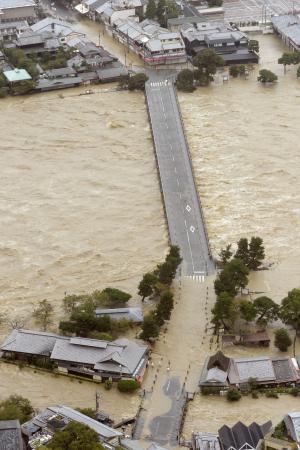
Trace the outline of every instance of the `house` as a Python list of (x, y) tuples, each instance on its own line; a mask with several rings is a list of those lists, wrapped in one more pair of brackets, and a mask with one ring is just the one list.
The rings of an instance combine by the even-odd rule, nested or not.
[(270, 344), (270, 339), (267, 333), (268, 332), (263, 331), (262, 332), (250, 333), (248, 333), (241, 335), (240, 343), (246, 346), (253, 346), (268, 347)]
[(231, 429), (229, 426), (225, 425), (218, 430), (220, 445), (222, 450), (256, 450), (266, 434), (271, 430), (272, 426), (272, 422), (270, 421), (260, 426), (254, 421), (250, 426), (246, 426), (243, 422), (237, 422)]
[(192, 438), (191, 442), (193, 450), (220, 450), (220, 443), (217, 435), (210, 433), (197, 432), (192, 434)]
[(235, 387), (239, 389), (248, 389), (249, 384), (249, 379), (255, 379), (257, 384), (265, 387), (282, 386), (288, 386), (297, 384), (300, 380), (299, 367), (295, 358), (286, 357), (278, 358), (273, 358), (266, 356), (261, 356), (249, 358), (228, 358), (221, 352), (219, 352), (207, 359), (203, 367), (199, 383), (202, 392), (207, 388), (211, 388), (217, 392), (231, 387)]
[(33, 54), (40, 56), (46, 53), (55, 55), (58, 50), (62, 45), (58, 37), (52, 33), (48, 31), (42, 31), (38, 32), (27, 29), (14, 40), (13, 42), (16, 48), (20, 48), (25, 54)]
[(96, 432), (99, 436), (99, 440), (110, 448), (109, 444), (116, 443), (117, 445), (122, 433), (79, 412), (69, 407), (59, 405), (57, 406), (49, 407), (29, 421), (23, 424), (22, 425), (22, 432), (28, 439), (28, 445), (30, 449), (35, 449), (50, 442), (55, 432), (59, 430), (63, 430), (70, 422), (74, 421), (88, 426)]
[(9, 41), (16, 39), (18, 35), (22, 33), (22, 32), (29, 27), (28, 22), (25, 20), (6, 22), (1, 22), (1, 18), (0, 21), (0, 40), (3, 40), (4, 42)]
[(74, 69), (70, 67), (63, 67), (65, 68), (60, 68), (48, 70), (46, 70), (46, 74), (47, 78), (51, 79), (60, 78), (64, 78), (75, 77), (76, 75), (76, 73)]
[(143, 314), (141, 308), (116, 308), (114, 309), (96, 309), (95, 312), (97, 316), (108, 316), (113, 320), (120, 320), (125, 319), (137, 324), (142, 323), (143, 321)]
[(287, 47), (292, 51), (300, 51), (300, 19), (297, 15), (287, 14), (289, 15), (273, 16), (272, 15), (271, 20), (273, 27), (274, 31), (279, 35)]
[(0, 420), (0, 450), (25, 450), (26, 448), (25, 443), (22, 438), (20, 421), (16, 420)]
[(31, 80), (31, 76), (29, 74), (25, 69), (21, 69), (15, 68), (15, 69), (3, 72), (4, 75), (10, 85), (16, 84), (23, 81), (30, 80)]
[(159, 26), (158, 23), (147, 19), (139, 23), (129, 19), (127, 20), (120, 20), (115, 23), (112, 32), (114, 37), (143, 59), (148, 65), (154, 65), (182, 63), (186, 62), (187, 58), (184, 43), (179, 32), (171, 32)]
[(218, 54), (223, 57), (226, 64), (238, 64), (243, 63), (258, 62), (258, 54), (248, 50), (248, 39), (245, 33), (243, 33), (236, 28), (224, 22), (200, 22), (194, 21), (191, 23), (185, 23), (180, 27), (180, 32), (185, 44), (187, 53), (192, 56), (197, 54), (207, 48), (211, 48)]
[(36, 19), (36, 14), (35, 9), (36, 5), (34, 0), (0, 0), (0, 22), (4, 23), (7, 22), (25, 21), (32, 22)]
[(60, 42), (64, 44), (68, 40), (79, 36), (84, 38), (85, 34), (74, 30), (69, 24), (61, 20), (48, 17), (38, 22), (31, 26), (31, 30), (35, 32), (42, 32), (47, 31), (60, 38)]
[[(118, 339), (112, 342), (108, 341), (76, 337), (70, 337), (62, 336), (50, 333), (18, 329), (20, 330), (13, 330), (1, 347), (1, 351), (2, 357), (11, 358), (33, 362), (39, 360), (53, 363), (59, 372), (78, 375), (98, 381), (102, 381), (109, 379), (118, 380), (124, 378), (142, 380), (145, 371), (148, 358), (148, 347), (126, 339)], [(53, 80), (39, 80), (41, 81), (51, 82)]]
[(294, 441), (298, 443), (298, 447), (300, 443), (300, 412), (293, 412), (288, 414), (284, 417), (284, 422), (289, 433)]

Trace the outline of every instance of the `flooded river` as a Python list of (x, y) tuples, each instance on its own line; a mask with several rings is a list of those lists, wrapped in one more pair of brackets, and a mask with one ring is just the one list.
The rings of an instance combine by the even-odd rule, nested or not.
[[(0, 228), (0, 313), (27, 318), (26, 326), (32, 326), (30, 319), (32, 310), (38, 299), (49, 298), (59, 315), (63, 293), (80, 293), (112, 285), (128, 290), (133, 294), (132, 304), (137, 303), (136, 286), (141, 275), (161, 260), (167, 247), (167, 236), (150, 132), (143, 95), (97, 88), (97, 95), (79, 96), (80, 89), (21, 98), (1, 99), (0, 114), (2, 128), (0, 158), (1, 165), (0, 194), (1, 221)], [(283, 50), (280, 41), (273, 36), (260, 37), (263, 66), (273, 69), (280, 77), (278, 85), (266, 89), (257, 83), (255, 73), (247, 80), (231, 80), (228, 84), (201, 89), (191, 95), (181, 94), (180, 99), (209, 234), (215, 253), (228, 242), (233, 242), (242, 236), (261, 235), (265, 241), (268, 260), (276, 263), (273, 270), (256, 274), (252, 281), (254, 288), (264, 290), (278, 300), (291, 288), (299, 285), (300, 174), (298, 128), (300, 85), (293, 68), (284, 77), (281, 67), (274, 63)], [(76, 406), (93, 405), (96, 385), (69, 380), (0, 364), (0, 398), (11, 392), (22, 392), (38, 407), (59, 402)], [(228, 425), (238, 417), (247, 418), (247, 412), (263, 407), (261, 416), (274, 409), (274, 415), (281, 412), (272, 405), (280, 404), (283, 412), (294, 408), (294, 399), (287, 397), (278, 401), (245, 399), (232, 409), (220, 398), (204, 403), (201, 397), (197, 397), (187, 418), (188, 433), (201, 423), (206, 431), (213, 431), (228, 418)], [(120, 397), (116, 391), (103, 392), (105, 409), (120, 419), (127, 401), (130, 413), (136, 408), (138, 397)], [(174, 329), (161, 349), (158, 345), (159, 353), (167, 359), (169, 350), (177, 351), (172, 339), (179, 331)], [(99, 37), (109, 50), (120, 56), (124, 50), (109, 38)], [(78, 25), (97, 40), (99, 25), (84, 22)], [(208, 340), (203, 339), (198, 365), (211, 349)], [(199, 315), (190, 316), (190, 330), (194, 330), (192, 320), (199, 321)], [(186, 307), (183, 303), (179, 312), (183, 314)], [(3, 336), (7, 331), (6, 325), (0, 331)]]
[(300, 236), (298, 231), (300, 226), (300, 157), (299, 148), (300, 80), (296, 78), (296, 68), (291, 68), (284, 76), (282, 66), (277, 65), (277, 59), (285, 49), (278, 37), (270, 35), (260, 37), (261, 68), (271, 69), (280, 77), (276, 86), (264, 87), (256, 81), (257, 69), (247, 80), (241, 79), (231, 80), (226, 84), (197, 90), (194, 94), (180, 94), (180, 100), (194, 165), (198, 187), (204, 208), (210, 238), (215, 254), (228, 243), (233, 243), (243, 236), (259, 235), (265, 240), (267, 261), (275, 263), (275, 268), (270, 271), (256, 274), (252, 279), (252, 287), (256, 290), (264, 290), (279, 301), (289, 289), (299, 286), (300, 264)]

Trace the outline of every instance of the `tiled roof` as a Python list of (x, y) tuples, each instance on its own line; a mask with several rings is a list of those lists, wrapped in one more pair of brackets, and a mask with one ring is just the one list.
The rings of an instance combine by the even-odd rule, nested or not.
[(0, 450), (23, 450), (23, 442), (22, 440), (20, 424), (18, 420), (9, 420), (5, 421), (0, 421)]

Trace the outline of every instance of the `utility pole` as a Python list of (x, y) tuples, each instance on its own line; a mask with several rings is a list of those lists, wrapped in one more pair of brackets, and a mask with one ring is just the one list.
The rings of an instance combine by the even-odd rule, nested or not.
[(100, 412), (100, 392), (98, 391), (97, 390), (95, 395), (96, 397), (96, 414)]

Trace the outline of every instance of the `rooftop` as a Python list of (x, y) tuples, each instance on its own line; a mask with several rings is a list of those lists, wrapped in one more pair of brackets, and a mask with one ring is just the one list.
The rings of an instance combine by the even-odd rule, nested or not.
[(8, 9), (15, 8), (32, 6), (33, 8), (35, 5), (35, 4), (34, 0), (0, 0), (0, 9)]
[(24, 69), (20, 69), (16, 68), (13, 70), (3, 72), (7, 80), (12, 83), (17, 82), (28, 80), (32, 79), (28, 72)]
[(280, 32), (286, 36), (291, 40), (298, 46), (300, 46), (300, 19), (298, 16), (290, 15), (284, 15), (280, 16), (272, 16), (271, 20), (273, 24)]
[(21, 429), (20, 424), (18, 420), (9, 420), (5, 421), (0, 421), (0, 448), (4, 450), (23, 450), (23, 443), (21, 433)]
[[(107, 315), (111, 317), (111, 319), (118, 320), (120, 320), (124, 318), (133, 322), (138, 323), (144, 322), (143, 321), (143, 314), (141, 308), (123, 308), (105, 309), (101, 309), (97, 308), (95, 312), (97, 316), (103, 316)], [(103, 75), (103, 71), (101, 71), (101, 75)], [(110, 74), (113, 72), (107, 72)], [(108, 69), (106, 70), (110, 70), (112, 69)], [(104, 74), (105, 76), (105, 71)]]

